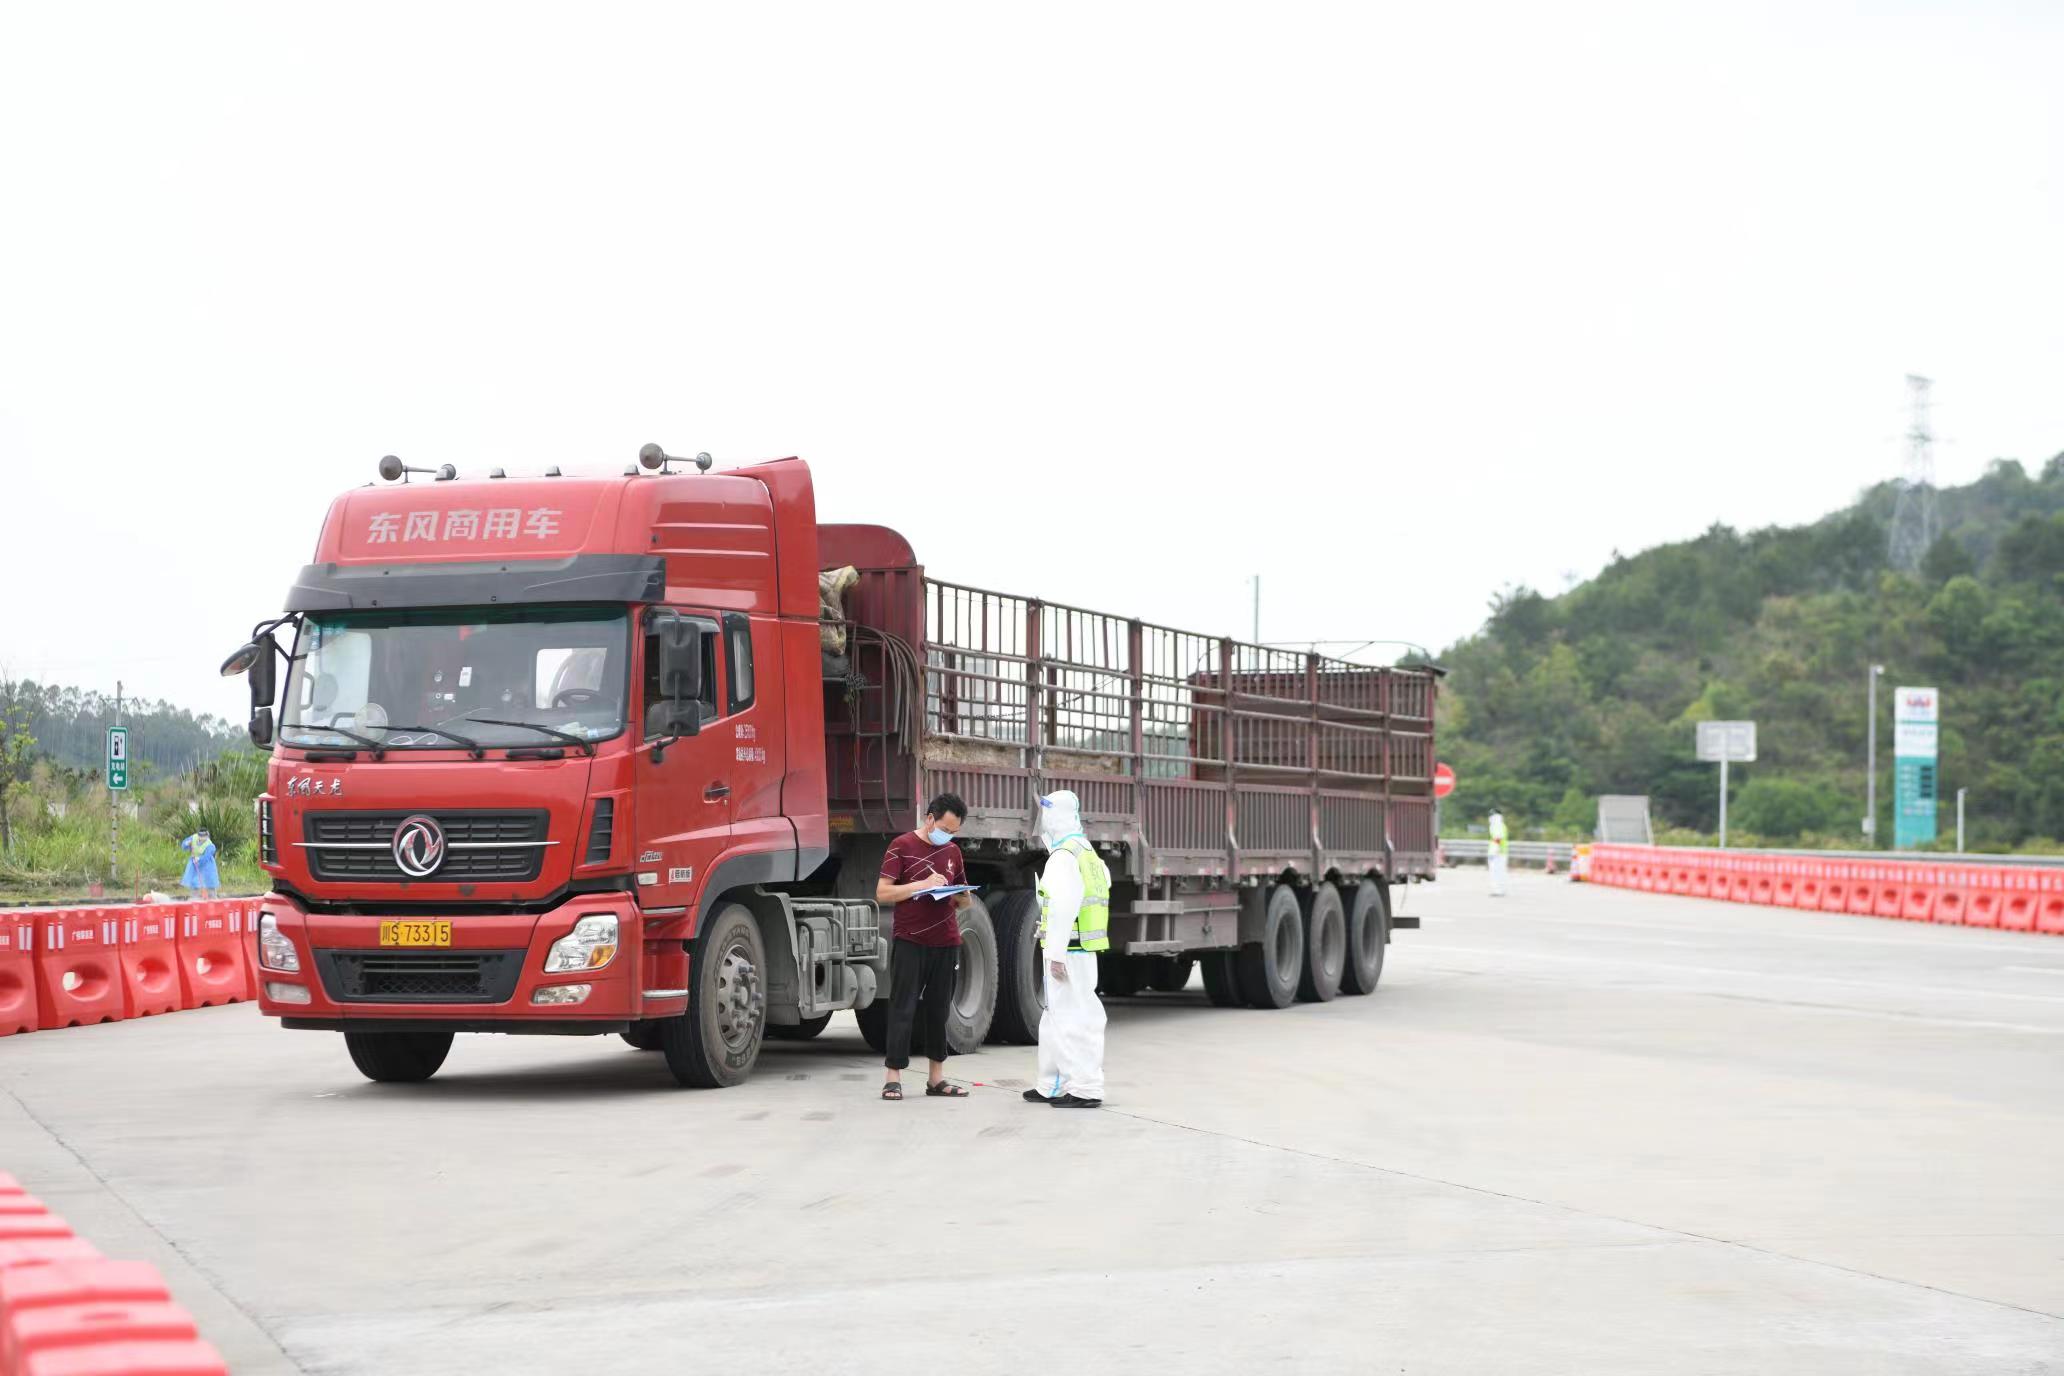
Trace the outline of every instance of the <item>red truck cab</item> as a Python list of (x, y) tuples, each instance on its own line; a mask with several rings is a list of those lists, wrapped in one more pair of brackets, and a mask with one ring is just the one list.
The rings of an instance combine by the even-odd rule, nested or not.
[[(360, 1069), (377, 1079), (421, 1079), (437, 1069), (455, 1031), (608, 1032), (654, 1041), (689, 1008), (688, 947), (719, 895), (804, 879), (827, 859), (816, 522), (808, 468), (794, 458), (723, 474), (629, 469), (621, 476), (392, 482), (348, 492), (331, 505), (314, 556), (291, 587), (285, 611), (224, 667), (253, 673), (254, 735), (276, 745), (260, 810), (262, 862), (275, 881), (260, 926), (261, 1010), (295, 1027), (344, 1031)], [(730, 967), (724, 1006), (668, 1057), (689, 1083), (724, 1083), (750, 1066), (770, 990), (764, 941), (708, 953)], [(272, 632), (295, 629), (275, 724)], [(854, 954), (872, 949), (872, 913), (862, 940), (840, 933)]]

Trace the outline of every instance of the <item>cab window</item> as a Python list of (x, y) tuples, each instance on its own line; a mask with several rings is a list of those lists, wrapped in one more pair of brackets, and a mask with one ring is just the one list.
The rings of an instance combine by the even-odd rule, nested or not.
[(730, 614), (725, 617), (726, 655), (729, 674), (728, 705), (727, 715), (735, 714), (751, 706), (754, 700), (754, 668), (750, 621), (742, 614)]

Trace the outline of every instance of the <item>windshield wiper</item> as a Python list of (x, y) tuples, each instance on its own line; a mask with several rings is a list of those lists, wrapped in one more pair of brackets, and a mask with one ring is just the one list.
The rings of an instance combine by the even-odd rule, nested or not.
[(418, 725), (398, 726), (391, 725), (386, 728), (390, 733), (401, 732), (427, 732), (458, 743), (467, 749), (475, 759), (484, 758), (485, 750), (481, 744), (467, 737), (454, 733), (437, 726)]
[(530, 729), (579, 747), (585, 755), (592, 757), (596, 753), (592, 743), (583, 737), (535, 722), (511, 720), (487, 719), (468, 716), (463, 720), (483, 724)]
[(381, 759), (384, 755), (386, 747), (381, 743), (372, 739), (335, 726), (320, 726), (304, 723), (289, 723), (281, 727), (282, 734), (289, 730), (300, 730), (332, 734), (355, 742), (367, 748), (374, 759)]

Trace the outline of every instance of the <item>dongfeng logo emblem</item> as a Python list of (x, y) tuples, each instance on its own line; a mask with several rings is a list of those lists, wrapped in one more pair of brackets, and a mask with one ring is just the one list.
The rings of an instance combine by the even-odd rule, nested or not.
[(439, 868), (445, 855), (446, 841), (441, 826), (430, 816), (418, 814), (405, 818), (396, 829), (392, 841), (392, 851), (396, 864), (404, 874), (414, 878), (426, 878)]

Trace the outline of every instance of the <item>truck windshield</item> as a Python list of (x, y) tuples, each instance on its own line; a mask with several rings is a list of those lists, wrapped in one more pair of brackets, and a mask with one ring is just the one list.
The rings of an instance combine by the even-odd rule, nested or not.
[(301, 625), (288, 678), (280, 740), (299, 747), (352, 749), (374, 740), (384, 749), (463, 749), (448, 732), (485, 747), (535, 746), (547, 738), (531, 725), (595, 742), (618, 734), (625, 726), (629, 619), (622, 608), (571, 607), (357, 611), (311, 615)]

